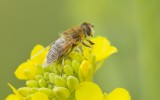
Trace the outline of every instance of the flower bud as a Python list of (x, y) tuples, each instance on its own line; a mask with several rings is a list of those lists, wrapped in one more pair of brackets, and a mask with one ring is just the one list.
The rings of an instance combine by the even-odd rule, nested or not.
[(59, 73), (56, 67), (58, 66), (58, 63), (56, 62), (54, 62), (53, 65), (50, 66), (50, 70), (52, 73), (59, 74)]
[(44, 74), (44, 78), (45, 80), (49, 80), (49, 72), (45, 72)]
[(53, 84), (54, 84), (55, 78), (56, 75), (57, 77), (57, 74), (53, 73), (49, 73), (49, 81)]
[(79, 83), (79, 81), (76, 77), (72, 76), (68, 76), (67, 80), (67, 84), (70, 90), (70, 91), (74, 91), (77, 87)]
[(28, 94), (25, 99), (26, 100), (31, 100), (34, 94)]
[(53, 84), (52, 83), (48, 83), (48, 87), (49, 89), (53, 89)]
[(36, 87), (32, 88), (31, 89), (32, 93), (38, 92), (38, 88)]
[(90, 64), (91, 63), (86, 60), (84, 60), (80, 66), (79, 71), (79, 76), (80, 82), (88, 81), (92, 81), (93, 73), (93, 66)]
[(28, 79), (34, 79), (35, 76), (37, 74), (31, 70), (28, 69), (24, 69), (23, 72), (24, 76)]
[(64, 61), (64, 65), (70, 65), (71, 67), (72, 63), (71, 60), (67, 59)]
[(27, 96), (27, 95), (32, 93), (32, 91), (30, 87), (22, 87), (18, 89), (18, 93), (22, 95), (23, 96)]
[(87, 60), (93, 65), (97, 64), (96, 63), (96, 58), (94, 54), (91, 54), (88, 58)]
[(27, 82), (26, 80), (26, 85), (29, 87), (39, 87), (39, 85), (37, 81), (33, 80), (28, 80)]
[(58, 64), (58, 66), (56, 66), (56, 70), (57, 68), (58, 73), (62, 73), (62, 64)]
[(39, 82), (40, 87), (47, 87), (47, 83), (45, 79), (40, 79)]
[(37, 74), (35, 78), (38, 82), (40, 79), (44, 79), (44, 76), (39, 74), (38, 76)]
[(45, 93), (50, 99), (54, 97), (55, 97), (55, 95), (52, 89), (45, 88), (41, 88), (40, 87), (39, 92)]
[(74, 60), (72, 62), (72, 66), (76, 75), (78, 75), (79, 67), (80, 67), (80, 63), (78, 61)]
[(80, 62), (84, 59), (83, 58), (81, 52), (73, 52), (68, 56), (72, 59), (70, 60), (76, 60)]
[(73, 75), (73, 68), (69, 65), (65, 65), (63, 69), (64, 73), (68, 75)]
[(53, 90), (56, 96), (59, 100), (64, 100), (70, 97), (70, 92), (67, 88), (63, 87), (55, 87)]
[(65, 87), (66, 86), (66, 82), (64, 78), (59, 76), (55, 76), (55, 84), (56, 86), (60, 86)]
[(67, 74), (63, 74), (62, 77), (66, 80), (68, 76)]

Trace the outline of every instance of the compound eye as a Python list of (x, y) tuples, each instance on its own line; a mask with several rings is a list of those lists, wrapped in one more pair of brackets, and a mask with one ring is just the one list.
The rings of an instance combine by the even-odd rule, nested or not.
[(84, 30), (87, 36), (91, 36), (91, 29), (88, 23), (83, 23), (81, 26)]

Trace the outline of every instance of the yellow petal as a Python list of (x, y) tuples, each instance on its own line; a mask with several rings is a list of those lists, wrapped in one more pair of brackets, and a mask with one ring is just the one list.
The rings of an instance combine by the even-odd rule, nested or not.
[(117, 52), (117, 48), (113, 46), (111, 46), (109, 40), (108, 39), (104, 37), (99, 36), (97, 37), (92, 39), (92, 40), (95, 44), (93, 47), (93, 52), (96, 57), (96, 61), (100, 61), (103, 60), (108, 57), (113, 53)]
[(36, 45), (33, 49), (31, 53), (31, 60), (35, 62), (37, 64), (43, 65), (42, 64), (47, 54), (49, 47), (46, 48), (46, 49), (41, 45)]
[(76, 100), (103, 100), (103, 95), (101, 90), (97, 84), (90, 82), (82, 82), (82, 84), (81, 82), (76, 90), (75, 94)]
[(11, 94), (8, 96), (7, 97), (5, 100), (20, 100), (19, 97), (14, 94)]
[(18, 66), (18, 67), (15, 72), (15, 74), (18, 79), (25, 80), (30, 79), (34, 79), (35, 75), (37, 74), (38, 70), (32, 61), (28, 60), (29, 61), (25, 62)]
[(131, 100), (131, 97), (128, 91), (122, 88), (117, 88), (115, 89), (110, 93), (107, 95), (105, 95), (105, 99), (103, 100)]
[(31, 100), (49, 100), (46, 94), (39, 92), (38, 92), (34, 94)]

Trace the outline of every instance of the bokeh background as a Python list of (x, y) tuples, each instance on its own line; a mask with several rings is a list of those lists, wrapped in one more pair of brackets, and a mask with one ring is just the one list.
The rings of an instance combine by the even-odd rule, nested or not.
[(4, 100), (4, 99), (8, 94), (12, 93), (11, 89), (7, 85), (7, 83), (10, 83), (17, 88), (25, 85), (25, 81), (20, 81), (14, 76), (14, 72), (18, 65), (25, 61), (30, 56), (30, 52), (36, 44), (43, 44), (45, 47), (59, 37), (59, 33), (75, 25), (80, 24), (85, 21), (93, 23), (95, 27), (96, 36), (100, 35), (105, 36), (110, 40), (112, 44), (118, 48), (119, 52), (113, 55), (105, 61), (104, 65), (96, 74), (94, 78), (95, 82), (107, 93), (111, 91), (115, 88), (120, 87), (126, 88), (130, 93), (132, 97), (132, 100), (160, 100), (160, 52), (160, 0), (92, 0), (26, 0), (0, 0), (0, 100)]

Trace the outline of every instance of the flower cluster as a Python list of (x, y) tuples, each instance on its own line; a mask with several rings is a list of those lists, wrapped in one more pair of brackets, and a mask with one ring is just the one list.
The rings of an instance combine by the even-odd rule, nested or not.
[[(15, 74), (17, 78), (22, 80), (26, 80), (26, 86), (18, 89), (15, 89), (12, 85), (8, 84), (11, 88), (13, 90), (14, 94), (10, 94), (6, 99), (7, 100), (130, 100), (130, 96), (127, 90), (126, 90), (122, 88), (117, 88), (110, 93), (109, 94), (103, 93), (99, 86), (92, 81), (94, 73), (98, 70), (103, 63), (103, 61), (113, 53), (117, 52), (117, 49), (113, 46), (111, 46), (109, 41), (105, 38), (100, 36), (96, 37), (91, 40), (96, 43), (95, 44), (92, 48), (82, 47), (83, 51), (84, 54), (82, 56), (81, 52), (75, 51), (74, 51), (68, 55), (68, 56), (64, 61), (64, 63), (62, 67), (62, 62), (63, 61), (59, 60), (50, 65), (46, 68), (42, 68), (42, 64), (46, 56), (47, 52), (49, 48), (45, 49), (42, 45), (36, 45), (33, 49), (31, 53), (31, 58), (25, 62), (23, 63), (16, 69)], [(39, 53), (38, 55), (36, 54)]]

